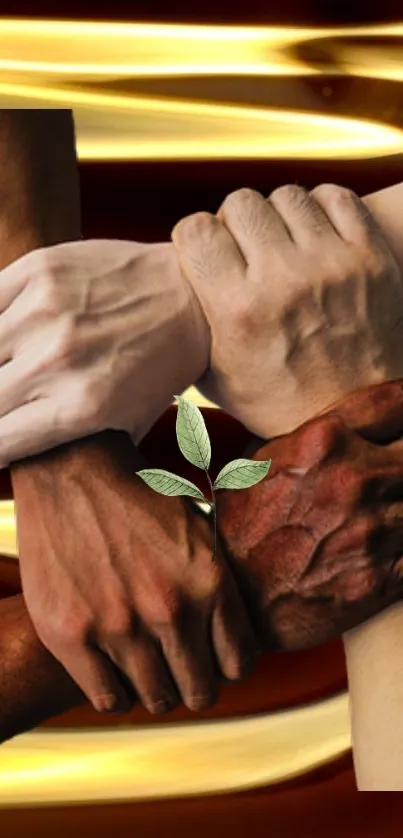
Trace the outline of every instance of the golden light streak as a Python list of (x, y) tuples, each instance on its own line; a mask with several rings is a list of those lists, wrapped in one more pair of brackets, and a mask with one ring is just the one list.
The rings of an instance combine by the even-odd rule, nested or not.
[(18, 557), (16, 530), (16, 522), (14, 501), (2, 501), (0, 504), (0, 555), (16, 558)]
[(114, 730), (90, 731), (51, 730), (30, 732), (2, 745), (0, 752), (0, 807), (28, 805), (50, 805), (104, 801), (140, 800), (228, 792), (269, 785), (297, 776), (331, 761), (347, 752), (350, 747), (350, 738), (347, 695), (343, 695), (310, 706), (244, 719), (199, 723), (118, 728)]
[[(185, 75), (290, 75), (312, 75), (321, 71), (309, 67), (302, 61), (290, 57), (290, 48), (311, 40), (322, 41), (324, 46), (329, 39), (340, 38), (345, 43), (352, 39), (373, 37), (378, 39), (382, 57), (390, 62), (390, 44), (382, 45), (382, 38), (403, 37), (403, 23), (354, 27), (292, 27), (184, 25), (135, 23), (0, 19), (0, 71), (41, 74), (83, 79), (103, 79), (123, 77), (145, 77)], [(342, 71), (349, 72), (348, 62)]]
[[(398, 128), (368, 120), (237, 104), (168, 98), (156, 94), (148, 97), (121, 90), (101, 91), (93, 83), (121, 80), (135, 84), (136, 78), (227, 75), (256, 76), (319, 75), (321, 70), (298, 58), (295, 49), (319, 44), (329, 64), (327, 71), (337, 75), (352, 74), (399, 80), (403, 78), (402, 50), (391, 48), (388, 38), (403, 39), (403, 22), (392, 25), (342, 28), (284, 27), (238, 27), (62, 21), (49, 21), (0, 19), (0, 106), (4, 108), (73, 107), (77, 126), (79, 157), (84, 160), (298, 159), (354, 159), (398, 153), (403, 150), (403, 132)], [(376, 41), (368, 48), (368, 36)]]
[(75, 115), (79, 158), (86, 160), (158, 160), (233, 159), (298, 158), (303, 159), (320, 158), (349, 159), (391, 154), (403, 151), (403, 131), (374, 122), (349, 118), (334, 117), (310, 113), (250, 107), (113, 94), (103, 94), (71, 89), (60, 89), (0, 83), (0, 108), (44, 108), (73, 107)]

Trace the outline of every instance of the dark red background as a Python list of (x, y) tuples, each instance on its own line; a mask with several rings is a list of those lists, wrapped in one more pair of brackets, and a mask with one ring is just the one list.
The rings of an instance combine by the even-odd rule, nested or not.
[[(402, 835), (403, 798), (357, 797), (350, 757), (323, 771), (288, 785), (237, 795), (130, 805), (75, 807), (65, 809), (0, 811), (0, 832), (9, 838), (31, 834), (64, 838), (73, 834), (85, 836), (133, 835), (137, 838), (201, 836), (259, 836), (323, 838), (384, 835), (391, 838)], [(83, 218), (85, 236), (159, 240), (167, 238), (174, 223), (183, 215), (198, 209), (216, 210), (226, 193), (246, 184), (266, 194), (282, 183), (297, 181), (310, 188), (322, 180), (346, 184), (363, 195), (402, 179), (403, 155), (379, 160), (344, 162), (267, 161), (263, 162), (86, 164), (81, 166)], [(229, 0), (207, 0), (185, 4), (184, 0), (144, 0), (125, 4), (122, 0), (92, 3), (74, 0), (65, 8), (42, 2), (31, 3), (17, 0), (1, 3), (3, 16), (46, 17), (104, 20), (270, 24), (332, 24), (382, 22), (403, 18), (401, 2), (363, 3), (340, 0), (336, 3), (283, 0), (278, 4), (254, 0), (239, 5)], [(260, 711), (333, 691), (343, 686), (344, 672), (341, 645), (337, 644), (302, 655), (268, 657), (248, 683), (225, 689), (219, 708), (208, 714), (218, 716)], [(403, 120), (400, 85), (345, 77), (331, 80), (333, 93), (330, 101), (323, 96), (324, 79), (284, 80), (271, 81), (273, 94), (283, 101), (322, 111), (361, 114), (364, 107), (375, 107), (378, 114), (394, 105), (396, 121)], [(148, 444), (148, 453), (161, 463), (161, 433), (172, 439), (172, 416), (160, 422)], [(100, 724), (100, 718), (84, 709), (66, 718), (65, 724)], [(239, 430), (231, 423), (232, 433), (224, 435), (237, 447)], [(0, 566), (4, 578), (10, 577), (10, 565)], [(230, 458), (221, 448), (224, 459)], [(224, 438), (218, 427), (219, 440)], [(138, 714), (133, 718), (147, 720)]]

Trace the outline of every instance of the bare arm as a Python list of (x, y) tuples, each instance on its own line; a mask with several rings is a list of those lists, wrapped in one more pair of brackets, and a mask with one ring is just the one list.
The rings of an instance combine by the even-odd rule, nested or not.
[[(21, 575), (27, 607), (44, 646), (60, 660), (98, 710), (126, 709), (138, 695), (151, 712), (158, 712), (182, 699), (191, 706), (211, 702), (217, 688), (216, 674), (212, 667), (208, 633), (200, 628), (209, 612), (193, 585), (193, 593), (179, 586), (167, 547), (163, 552), (167, 563), (162, 569), (155, 554), (151, 563), (160, 586), (173, 585), (177, 600), (185, 596), (193, 614), (194, 642), (188, 624), (186, 641), (180, 636), (170, 650), (173, 657), (172, 675), (181, 683), (179, 695), (147, 621), (149, 614), (147, 588), (137, 585), (146, 551), (142, 550), (134, 571), (133, 545), (139, 537), (131, 504), (135, 501), (126, 486), (124, 469), (118, 475), (111, 452), (113, 432), (105, 431), (96, 437), (97, 470), (94, 464), (94, 445), (87, 439), (64, 446), (13, 464), (11, 474), (17, 512)], [(181, 277), (172, 248), (168, 244), (152, 247), (123, 241), (115, 247), (121, 270), (114, 324), (123, 334), (123, 345), (118, 336), (116, 364), (127, 357), (128, 342), (133, 341), (137, 375), (124, 390), (138, 406), (142, 425), (150, 424), (171, 401), (172, 393), (191, 384), (208, 362), (204, 320), (198, 328), (190, 290)], [(68, 111), (2, 111), (0, 117), (0, 179), (2, 203), (0, 234), (0, 264), (1, 268), (34, 248), (36, 253), (48, 245), (70, 246), (67, 242), (80, 237), (79, 193), (72, 114)], [(247, 619), (240, 598), (223, 566), (205, 596), (213, 598), (222, 583), (239, 619), (230, 631), (241, 657), (245, 651), (243, 629)], [(81, 269), (76, 293), (81, 299), (89, 292), (84, 279), (92, 268), (98, 288), (108, 270), (107, 243), (99, 243), (97, 264), (85, 260), (86, 243), (79, 243)], [(56, 302), (47, 292), (46, 265), (43, 261), (30, 298), (21, 297), (21, 311), (29, 314), (29, 299), (37, 301), (45, 319)], [(47, 347), (55, 344), (52, 332), (47, 334), (44, 354), (38, 351), (38, 336), (45, 329), (42, 317), (31, 352), (27, 350), (25, 358), (39, 355), (40, 379), (48, 380)], [(207, 547), (196, 525), (192, 547), (197, 555), (188, 579), (199, 573)], [(0, 283), (0, 305), (7, 320), (10, 285), (5, 272)], [(130, 287), (133, 317), (127, 324), (126, 307), (119, 294)], [(116, 566), (116, 556), (132, 581), (132, 600)], [(176, 549), (186, 565), (188, 543), (182, 540), (178, 523)], [(134, 617), (139, 623), (141, 606), (147, 611), (141, 637), (133, 633)], [(63, 518), (64, 539), (61, 545), (53, 520)], [(234, 663), (233, 648), (221, 662), (223, 672)], [(37, 393), (31, 393), (22, 409), (29, 411), (36, 403)], [(32, 337), (33, 328), (28, 318), (20, 338)], [(87, 395), (85, 409), (93, 411), (93, 390)], [(68, 405), (78, 404), (75, 391), (68, 391)], [(222, 611), (217, 620), (217, 628), (230, 620)], [(153, 515), (141, 527), (146, 532), (153, 529)], [(11, 352), (10, 379), (14, 379), (15, 352)], [(124, 434), (129, 462), (132, 447), (128, 434)], [(85, 427), (79, 427), (75, 437), (88, 437)], [(35, 433), (32, 421), (28, 421), (28, 439)], [(60, 379), (59, 387), (67, 393), (69, 383)], [(165, 253), (168, 247), (172, 255), (171, 271)], [(6, 387), (0, 386), (3, 410)], [(101, 374), (101, 385), (108, 377), (108, 369)], [(173, 534), (166, 523), (166, 538)], [(30, 370), (25, 380), (32, 386)], [(5, 694), (1, 706), (8, 707)], [(159, 621), (165, 627), (168, 616)], [(32, 579), (35, 592), (30, 596)]]
[[(0, 618), (2, 626), (2, 668), (0, 672), (0, 692), (3, 711), (0, 737), (4, 739), (24, 729), (28, 728), (51, 715), (56, 714), (82, 700), (82, 694), (76, 689), (63, 670), (43, 648), (35, 634), (33, 627), (26, 613), (22, 597), (16, 597), (11, 600), (0, 602)], [(382, 226), (403, 266), (403, 253), (398, 235), (395, 224), (397, 206), (403, 199), (403, 188), (400, 186), (375, 196), (377, 212), (382, 210)], [(266, 565), (268, 573), (265, 590), (270, 594), (270, 561)], [(389, 198), (391, 209), (390, 218), (388, 214)], [(357, 601), (361, 593), (357, 590)], [(5, 618), (3, 623), (2, 618), (3, 613)]]
[(344, 639), (350, 696), (353, 750), (358, 789), (364, 791), (403, 791), (403, 728), (402, 719), (403, 697), (403, 682), (401, 668), (403, 648), (403, 605), (399, 602), (360, 626), (345, 634)]
[[(350, 695), (352, 731), (356, 777), (359, 790), (369, 791), (378, 790), (392, 791), (403, 790), (403, 728), (402, 719), (403, 697), (403, 682), (401, 671), (403, 652), (403, 606), (397, 603), (370, 620), (345, 634), (344, 639)], [(403, 238), (400, 222), (400, 217), (403, 195), (403, 185), (399, 184), (369, 198), (368, 203), (379, 219), (383, 230), (401, 265), (403, 265)]]
[[(80, 234), (80, 205), (72, 117), (69, 111), (58, 112), (2, 110), (0, 120), (0, 264), (1, 268), (42, 243), (52, 244), (78, 238)], [(0, 601), (0, 735), (2, 739), (36, 724), (44, 718), (80, 700), (80, 693), (61, 667), (39, 643), (24, 605), (22, 596)], [(27, 463), (21, 471), (21, 485), (30, 468)], [(34, 695), (40, 684), (39, 701)]]
[[(14, 639), (12, 643), (8, 643), (4, 633), (6, 654), (5, 663), (8, 659), (7, 675), (2, 687), (3, 691), (2, 700), (3, 706), (11, 708), (11, 712), (8, 716), (8, 731), (3, 735), (10, 735), (18, 729), (29, 726), (39, 720), (39, 716), (29, 717), (29, 702), (24, 706), (28, 716), (19, 715), (19, 722), (14, 721), (14, 730), (12, 708), (15, 702), (14, 687), (17, 679), (21, 685), (22, 708), (27, 694), (31, 700), (32, 694), (28, 692), (23, 693), (23, 687), (29, 686), (31, 677), (35, 678), (36, 666), (35, 661), (41, 661), (44, 668), (42, 680), (38, 680), (38, 699), (37, 708), (44, 706), (41, 702), (53, 692), (62, 695), (57, 685), (61, 685), (61, 670), (47, 654), (40, 650), (40, 645), (27, 618), (23, 616), (23, 607), (21, 599), (15, 599), (15, 608), (9, 616), (8, 628)], [(24, 210), (25, 230), (22, 224), (18, 201), (12, 201), (13, 212), (10, 217), (11, 221), (5, 221), (4, 264), (18, 257), (25, 249), (77, 236), (77, 228), (69, 224), (67, 233), (63, 234), (63, 220), (57, 224), (55, 218), (55, 206), (67, 209), (65, 214), (69, 215), (69, 202), (65, 200), (64, 186), (60, 194), (47, 195), (43, 192), (37, 191), (37, 201), (43, 201), (43, 208), (41, 212), (35, 206), (35, 202), (32, 198), (28, 201)], [(20, 174), (16, 182), (13, 178), (8, 182), (13, 194), (17, 182), (22, 190), (36, 181), (29, 172), (34, 158), (31, 150), (39, 147), (26, 142), (22, 147), (20, 158), (24, 175)], [(34, 461), (23, 463), (18, 467), (18, 477), (19, 485), (17, 485), (17, 468), (14, 473), (14, 483), (18, 502), (18, 492), (22, 492), (25, 479), (30, 483), (30, 492), (38, 474), (38, 464), (43, 473), (40, 457)], [(385, 191), (385, 199), (377, 199), (377, 208), (385, 208), (382, 221), (385, 233), (394, 239), (396, 235), (395, 220), (396, 207), (394, 204), (390, 216), (388, 212), (388, 197)], [(39, 650), (39, 658), (31, 657), (33, 664), (32, 671), (27, 665), (26, 657), (22, 654), (22, 667), (20, 653), (29, 648), (29, 642)], [(46, 227), (46, 210), (45, 201), (49, 200), (56, 201), (51, 210), (51, 219)], [(52, 709), (49, 705), (44, 709), (44, 713), (60, 712), (65, 696), (67, 701), (68, 693), (63, 694), (63, 701)], [(53, 179), (49, 170), (44, 182), (58, 183), (57, 174)], [(71, 700), (78, 701), (80, 695), (74, 687)], [(51, 166), (51, 157), (50, 150), (46, 165)], [(44, 186), (43, 172), (38, 182)], [(77, 448), (74, 447), (74, 458), (77, 463)], [(49, 683), (46, 682), (45, 671), (49, 673)], [(83, 455), (82, 465), (85, 470), (85, 456)], [(25, 637), (25, 641), (20, 645), (20, 637)], [(71, 181), (67, 178), (66, 188)], [(54, 474), (58, 471), (56, 462)], [(63, 685), (66, 677), (63, 671)], [(9, 153), (12, 146), (7, 145)], [(9, 141), (10, 132), (6, 136)], [(32, 229), (27, 230), (31, 224)]]

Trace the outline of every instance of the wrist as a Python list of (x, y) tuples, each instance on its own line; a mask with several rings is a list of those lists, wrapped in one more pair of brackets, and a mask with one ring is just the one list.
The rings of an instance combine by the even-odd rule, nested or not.
[(138, 376), (136, 390), (136, 416), (131, 436), (137, 445), (173, 401), (173, 396), (182, 392), (197, 381), (208, 368), (210, 357), (210, 330), (196, 295), (183, 274), (173, 244), (150, 245), (150, 250), (144, 254), (145, 261), (140, 270), (149, 276), (150, 328), (152, 343), (144, 349), (143, 372)]
[(170, 257), (176, 265), (175, 271), (177, 275), (181, 290), (181, 297), (183, 301), (179, 311), (179, 328), (183, 330), (184, 342), (183, 348), (187, 355), (183, 358), (182, 371), (184, 384), (182, 390), (191, 385), (206, 372), (210, 362), (211, 334), (209, 325), (199, 301), (192, 287), (181, 269), (177, 253), (172, 244), (167, 246), (171, 249)]

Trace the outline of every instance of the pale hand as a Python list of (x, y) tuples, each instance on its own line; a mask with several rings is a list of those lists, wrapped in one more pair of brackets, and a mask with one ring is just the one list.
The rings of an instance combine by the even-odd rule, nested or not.
[(185, 276), (198, 297), (211, 329), (211, 368), (196, 382), (202, 393), (233, 415), (255, 434), (265, 439), (291, 431), (307, 420), (329, 408), (336, 401), (362, 387), (403, 376), (403, 287), (400, 269), (376, 221), (364, 203), (352, 191), (330, 184), (322, 184), (310, 193), (298, 186), (284, 186), (274, 191), (268, 200), (254, 190), (242, 189), (228, 196), (216, 216), (199, 212), (183, 220), (173, 230), (173, 239)]
[(36, 250), (20, 258), (1, 272), (0, 289), (0, 468), (13, 461), (108, 428), (127, 431), (138, 443), (173, 400), (173, 395), (189, 386), (207, 367), (209, 356), (209, 332), (196, 297), (182, 276), (174, 248), (168, 244), (147, 245), (124, 241), (91, 240), (66, 243)]

